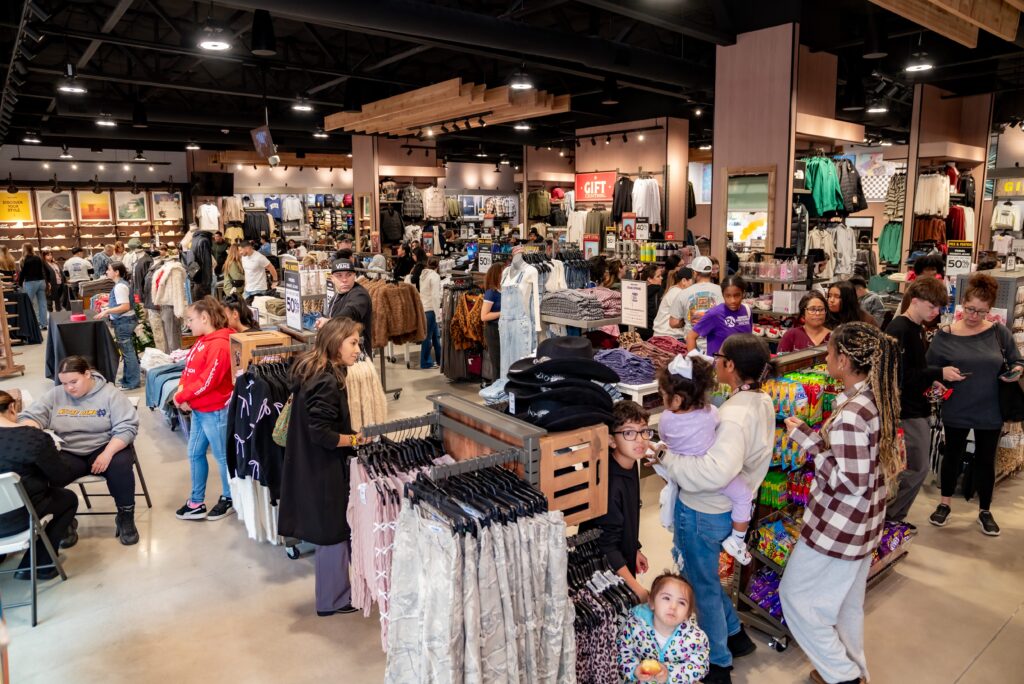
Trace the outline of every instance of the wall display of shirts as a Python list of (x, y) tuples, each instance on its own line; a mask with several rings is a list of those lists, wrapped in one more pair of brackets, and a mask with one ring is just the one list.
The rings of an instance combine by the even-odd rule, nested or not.
[(657, 180), (652, 177), (646, 178), (642, 177), (633, 182), (632, 193), (632, 212), (639, 216), (648, 217), (650, 224), (658, 226), (662, 225), (662, 213), (661, 190)]
[(944, 173), (927, 173), (919, 175), (914, 201), (914, 216), (935, 216), (944, 218), (949, 214), (951, 187), (948, 175)]
[(25, 222), (33, 222), (33, 216), (31, 196), (30, 191), (25, 190), (13, 193), (5, 192), (0, 193), (0, 222), (8, 223)]
[(993, 232), (998, 231), (1004, 231), (1017, 232), (1022, 230), (1021, 219), (1022, 221), (1022, 207), (1024, 207), (1024, 202), (1005, 201), (994, 203), (990, 225)]
[(199, 204), (196, 208), (196, 220), (198, 227), (202, 230), (215, 231), (219, 230), (220, 212), (216, 203), (213, 199), (209, 199)]
[(81, 221), (94, 221), (111, 222), (113, 218), (110, 193), (106, 192), (95, 193), (91, 190), (76, 190), (76, 196), (78, 208), (78, 216)]
[(866, 209), (867, 205), (859, 172), (853, 161), (846, 156), (835, 159), (820, 154), (802, 160), (805, 164), (805, 185), (809, 193), (800, 195), (800, 200), (807, 206), (810, 216), (817, 217), (848, 214)]
[(149, 218), (147, 202), (145, 193), (134, 194), (129, 191), (115, 191), (114, 194), (116, 217), (118, 223), (124, 222), (147, 221)]
[(154, 220), (171, 221), (179, 221), (183, 219), (182, 196), (180, 192), (153, 192), (152, 197)]
[(73, 220), (71, 191), (63, 191), (56, 193), (46, 190), (36, 190), (36, 198), (39, 209), (39, 222), (69, 222)]

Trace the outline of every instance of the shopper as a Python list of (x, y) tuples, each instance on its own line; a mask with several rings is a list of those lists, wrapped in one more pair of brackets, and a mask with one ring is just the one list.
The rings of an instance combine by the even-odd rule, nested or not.
[(707, 339), (707, 354), (713, 356), (717, 353), (725, 339), (734, 334), (752, 332), (752, 315), (749, 307), (742, 303), (747, 283), (739, 276), (729, 276), (723, 281), (722, 290), (724, 301), (706, 312), (694, 326), (687, 338), (687, 348), (692, 351), (697, 348), (698, 336)]
[(93, 277), (97, 279), (105, 277), (107, 271), (107, 267), (112, 260), (112, 256), (114, 252), (114, 246), (110, 244), (99, 246), (99, 250), (92, 257), (91, 261), (92, 263)]
[(97, 320), (109, 316), (121, 354), (123, 362), (123, 371), (121, 389), (132, 390), (139, 388), (141, 381), (139, 361), (133, 338), (137, 320), (127, 280), (127, 272), (122, 262), (112, 262), (108, 264), (106, 276), (115, 284), (109, 296), (108, 305), (100, 310), (96, 316)]
[(661, 300), (654, 318), (652, 330), (654, 335), (674, 337), (678, 339), (683, 336), (686, 324), (684, 299), (693, 284), (694, 272), (688, 267), (679, 267), (672, 279), (673, 285), (668, 287)]
[(761, 383), (774, 372), (766, 340), (751, 334), (738, 334), (727, 338), (714, 359), (718, 381), (731, 387), (731, 395), (719, 409), (719, 425), (714, 443), (702, 458), (688, 458), (668, 452), (662, 460), (671, 478), (680, 488), (674, 519), (674, 554), (683, 559), (683, 573), (695, 589), (698, 623), (710, 640), (711, 649), (709, 673), (704, 681), (713, 684), (730, 683), (732, 659), (750, 654), (756, 647), (740, 624), (730, 596), (722, 587), (718, 573), (721, 545), (732, 533), (732, 504), (721, 490), (739, 474), (752, 490), (757, 491), (769, 467), (774, 444), (775, 409), (771, 399), (760, 390)]
[[(658, 387), (665, 410), (658, 425), (659, 433), (669, 451), (680, 456), (703, 457), (715, 442), (718, 423), (718, 411), (711, 402), (711, 392), (717, 385), (713, 361), (694, 350), (684, 356), (679, 354), (664, 368), (657, 372)], [(745, 566), (752, 561), (746, 546), (745, 539), (751, 516), (751, 509), (754, 493), (741, 475), (737, 475), (721, 491), (731, 501), (732, 534), (723, 541), (722, 549)]]
[(922, 278), (936, 278), (940, 279), (944, 278), (945, 263), (945, 259), (943, 255), (937, 251), (933, 251), (928, 254), (918, 257), (914, 262), (911, 273), (908, 276), (906, 280), (911, 281)]
[(927, 365), (924, 323), (935, 318), (948, 301), (946, 289), (941, 281), (933, 278), (914, 280), (907, 290), (909, 305), (905, 311), (893, 318), (884, 331), (896, 339), (900, 354), (900, 426), (903, 430), (907, 457), (907, 468), (900, 476), (898, 493), (887, 504), (886, 519), (907, 524), (905, 519), (929, 472), (931, 439), (931, 406), (926, 394), (936, 383), (953, 384), (964, 380), (957, 367), (950, 365), (944, 367)]
[[(40, 519), (52, 516), (45, 526), (45, 534), (53, 550), (73, 547), (78, 541), (75, 517), (78, 506), (78, 496), (62, 486), (72, 480), (70, 473), (49, 435), (35, 427), (17, 424), (16, 399), (10, 393), (0, 390), (0, 439), (5, 447), (0, 451), (0, 473), (13, 472), (21, 478), (21, 483)], [(25, 531), (29, 525), (28, 513), (24, 506), (0, 515), (0, 537), (7, 537)], [(37, 566), (52, 564), (52, 559), (45, 544), (37, 540), (35, 549)], [(14, 575), (16, 579), (30, 580), (30, 553), (26, 551)], [(40, 580), (54, 579), (58, 574), (57, 568), (42, 568), (36, 572)]]
[(221, 276), (223, 272), (223, 267), (227, 257), (229, 245), (221, 231), (216, 231), (213, 236), (213, 240), (211, 244), (211, 253), (214, 260), (214, 268), (217, 276)]
[(254, 319), (252, 311), (245, 301), (236, 295), (231, 295), (222, 302), (224, 312), (227, 322), (227, 326), (234, 332), (241, 333), (260, 329), (258, 324)]
[(411, 250), (412, 259), (414, 263), (413, 267), (405, 280), (409, 282), (419, 290), (419, 283), (422, 272), (426, 268), (427, 258), (426, 252), (422, 248), (416, 247)]
[(642, 552), (639, 537), (640, 509), (640, 484), (638, 464), (647, 454), (650, 440), (654, 433), (649, 427), (649, 414), (636, 402), (622, 399), (613, 406), (610, 433), (607, 487), (607, 513), (582, 523), (579, 527), (580, 533), (593, 529), (600, 531), (597, 543), (613, 572), (620, 576), (642, 604), (649, 600), (649, 591), (638, 582), (637, 576), (648, 571), (648, 560)]
[(988, 321), (987, 317), (995, 303), (999, 286), (996, 280), (987, 274), (975, 273), (969, 280), (962, 297), (963, 318), (936, 332), (926, 356), (928, 366), (954, 366), (965, 379), (957, 383), (950, 397), (943, 402), (942, 413), (946, 443), (941, 468), (941, 502), (929, 519), (932, 524), (941, 527), (946, 525), (951, 511), (950, 503), (963, 467), (969, 431), (974, 432), (973, 481), (979, 500), (979, 523), (985, 535), (998, 536), (1000, 531), (990, 510), (995, 478), (995, 458), (1002, 427), (998, 382), (1018, 382), (1024, 364), (1012, 334), (1004, 325)]
[(601, 284), (606, 288), (617, 291), (621, 291), (621, 282), (625, 271), (625, 267), (622, 261), (616, 258), (607, 261), (604, 279)]
[(244, 282), (243, 291), (245, 299), (249, 300), (255, 296), (264, 294), (269, 290), (267, 274), (269, 270), (270, 276), (270, 285), (277, 281), (278, 275), (275, 268), (261, 251), (257, 251), (257, 245), (253, 242), (243, 242), (240, 248), (241, 260), (244, 273)]
[(396, 258), (394, 260), (393, 269), (393, 273), (396, 279), (400, 280), (404, 280), (406, 276), (410, 274), (415, 264), (412, 257), (410, 248), (408, 244), (403, 242), (398, 245), (395, 249)]
[(244, 292), (245, 280), (245, 272), (241, 256), (240, 248), (237, 244), (233, 244), (227, 247), (224, 263), (222, 267), (223, 283), (222, 288), (225, 296), (235, 295), (242, 297)]
[(353, 250), (353, 237), (347, 233), (341, 233), (335, 243), (336, 251), (347, 250)]
[(481, 317), (484, 327), (484, 338), (490, 365), (496, 380), (500, 369), (500, 344), (499, 323), (501, 308), (501, 279), (505, 266), (504, 262), (494, 262), (489, 268), (485, 277), (483, 300), (481, 311)]
[(831, 331), (825, 324), (826, 320), (827, 304), (825, 296), (816, 291), (811, 291), (802, 297), (799, 303), (799, 324), (789, 329), (783, 336), (779, 344), (778, 353), (784, 353), (801, 350), (809, 347), (821, 345), (828, 341)]
[(675, 253), (668, 256), (663, 266), (662, 272), (664, 277), (663, 287), (667, 290), (675, 285), (675, 273), (682, 265), (682, 258), (679, 254)]
[(709, 645), (707, 636), (698, 626), (694, 617), (694, 590), (686, 580), (675, 574), (663, 574), (654, 579), (648, 604), (634, 607), (629, 614), (619, 639), (618, 661), (620, 674), (623, 682), (657, 682), (661, 684), (687, 684), (700, 682), (708, 670)]
[[(335, 294), (328, 312), (328, 318), (349, 318), (361, 324), (363, 350), (368, 357), (372, 356), (372, 325), (373, 317), (372, 304), (368, 291), (361, 285), (356, 282), (355, 264), (351, 252), (342, 251), (332, 265), (331, 279), (335, 289)], [(316, 325), (319, 330), (326, 322), (327, 318), (320, 318)]]
[(858, 275), (849, 278), (849, 282), (853, 285), (860, 305), (862, 310), (872, 316), (876, 324), (880, 326), (883, 324), (886, 313), (886, 309), (882, 298), (877, 294), (868, 289), (866, 279)]
[[(420, 292), (420, 297), (426, 319), (426, 336), (421, 344), (420, 369), (427, 369), (437, 368), (441, 360), (441, 354), (439, 320), (441, 316), (441, 290), (440, 277), (437, 271), (439, 260), (436, 256), (426, 257), (424, 252), (425, 265), (419, 276), (418, 288)], [(430, 356), (433, 349), (433, 358)]]
[(837, 397), (833, 413), (819, 430), (813, 430), (794, 415), (784, 421), (790, 437), (815, 460), (815, 479), (804, 514), (800, 537), (789, 557), (779, 591), (786, 623), (815, 669), (810, 678), (816, 682), (852, 684), (870, 680), (864, 650), (864, 597), (871, 560), (883, 528), (887, 482), (896, 477), (900, 467), (896, 437), (900, 407), (897, 386), (899, 351), (895, 340), (868, 323), (852, 322), (835, 329), (830, 339), (826, 358), (829, 374), (841, 380), (845, 390)]
[(47, 270), (46, 274), (48, 294), (48, 308), (53, 311), (58, 311), (70, 309), (67, 284), (60, 265), (56, 262), (52, 253), (45, 248), (42, 253), (44, 264)]
[(849, 281), (840, 281), (830, 285), (827, 294), (827, 301), (828, 311), (826, 317), (826, 326), (831, 330), (837, 329), (839, 325), (851, 322), (863, 322), (877, 325), (873, 317), (862, 309), (861, 309), (855, 288)]
[(63, 271), (73, 295), (77, 298), (78, 292), (77, 283), (82, 282), (89, 281), (93, 273), (92, 263), (88, 260), (84, 258), (84, 249), (79, 246), (72, 249), (72, 256), (64, 262)]
[(257, 249), (257, 251), (266, 257), (273, 255), (273, 248), (270, 239), (264, 236), (260, 238), (260, 243)]
[(349, 490), (349, 462), (361, 440), (351, 429), (345, 381), (347, 370), (359, 360), (362, 326), (350, 318), (330, 318), (318, 332), (312, 349), (298, 357), (292, 369), (293, 394), (290, 421), (287, 433), (287, 457), (283, 465), (278, 521), (278, 533), (315, 544), (316, 610), (319, 616), (353, 612), (349, 575), (351, 531), (347, 521)]
[(47, 292), (47, 268), (40, 256), (36, 254), (33, 245), (26, 242), (23, 247), (23, 258), (16, 282), (25, 292), (28, 296), (39, 323), (41, 329), (46, 331), (48, 319)]
[[(191, 479), (191, 494), (183, 506), (177, 510), (176, 517), (183, 520), (220, 519), (232, 513), (232, 501), (227, 466), (228, 405), (233, 392), (234, 382), (231, 366), (229, 338), (232, 332), (220, 304), (210, 295), (192, 304), (186, 311), (186, 322), (193, 335), (198, 337), (187, 356), (178, 391), (172, 399), (181, 411), (191, 412), (192, 417), (188, 443)], [(220, 475), (222, 491), (217, 504), (207, 512), (205, 494), (209, 468), (207, 458), (207, 449), (212, 450)]]
[(10, 252), (9, 248), (6, 246), (0, 246), (0, 272), (12, 278), (17, 270), (17, 264)]
[(694, 325), (710, 309), (723, 302), (722, 290), (720, 286), (712, 282), (713, 263), (708, 257), (698, 256), (692, 260), (690, 267), (695, 281), (683, 290), (673, 310), (672, 317), (683, 321), (681, 337), (685, 340), (692, 331)]
[(654, 323), (658, 313), (663, 291), (664, 271), (663, 267), (653, 264), (648, 264), (641, 272), (640, 277), (646, 284), (647, 316), (647, 329), (639, 331), (642, 338), (647, 339), (653, 335)]
[(109, 383), (80, 356), (67, 356), (58, 366), (58, 378), (61, 384), (51, 389), (18, 415), (18, 423), (53, 431), (63, 442), (60, 452), (71, 457), (66, 460), (70, 481), (91, 473), (104, 477), (117, 508), (115, 522), (116, 534), (123, 545), (138, 543), (139, 535), (134, 520), (135, 499), (134, 450), (132, 446), (138, 432), (139, 421), (137, 412), (126, 396)]

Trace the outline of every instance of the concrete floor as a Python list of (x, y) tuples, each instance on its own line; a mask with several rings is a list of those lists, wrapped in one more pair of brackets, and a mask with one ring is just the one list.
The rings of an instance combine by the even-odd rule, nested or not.
[[(288, 560), (282, 548), (250, 541), (234, 516), (215, 522), (180, 522), (172, 514), (188, 494), (189, 476), (185, 445), (179, 434), (170, 432), (159, 417), (142, 408), (139, 453), (155, 503), (152, 510), (139, 506), (140, 544), (123, 548), (114, 537), (111, 517), (81, 517), (81, 542), (65, 554), (68, 582), (48, 581), (40, 594), (40, 624), (31, 629), (29, 608), (5, 610), (11, 637), (11, 675), (18, 684), (119, 682), (317, 682), (340, 676), (351, 682), (382, 682), (384, 667), (376, 618), (366, 619), (357, 614), (318, 619), (313, 610), (312, 559)], [(998, 539), (981, 535), (971, 505), (956, 501), (949, 527), (939, 530), (925, 522), (938, 495), (926, 489), (910, 515), (921, 531), (908, 558), (868, 594), (866, 627), (869, 664), (875, 684), (918, 682), (975, 684), (1024, 681), (1024, 581), (1024, 482), (1019, 478), (998, 486), (993, 510), (1004, 534)], [(733, 681), (778, 684), (808, 681), (809, 664), (795, 645), (780, 655), (767, 647), (765, 635), (751, 632), (760, 647), (755, 654), (737, 662)], [(389, 367), (389, 383), (405, 386), (401, 399), (391, 403), (393, 417), (417, 415), (428, 410), (427, 393), (446, 390), (472, 397), (478, 388), (473, 384), (450, 385), (435, 371), (408, 371), (401, 364)], [(670, 566), (670, 535), (657, 523), (658, 480), (647, 477), (643, 483), (642, 541), (654, 573)], [(43, 346), (20, 347), (27, 377), (0, 380), (0, 389), (25, 386), (37, 396), (50, 386), (42, 376)], [(0, 579), (4, 601), (17, 601), (27, 595), (27, 584), (7, 577)], [(215, 475), (210, 481), (207, 499), (215, 500), (219, 489)]]

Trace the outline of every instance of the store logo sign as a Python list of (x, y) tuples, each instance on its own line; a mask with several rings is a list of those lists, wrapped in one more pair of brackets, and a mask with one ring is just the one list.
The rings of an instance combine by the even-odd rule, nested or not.
[(607, 172), (605, 173), (592, 173), (576, 174), (575, 181), (575, 201), (580, 202), (612, 202), (616, 176), (616, 172)]

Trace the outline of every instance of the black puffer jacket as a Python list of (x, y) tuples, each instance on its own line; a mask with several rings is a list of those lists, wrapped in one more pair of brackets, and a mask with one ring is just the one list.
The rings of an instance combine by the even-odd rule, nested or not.
[(867, 208), (867, 203), (864, 195), (860, 176), (853, 163), (848, 159), (841, 159), (836, 161), (836, 168), (845, 209), (847, 213), (859, 212)]

